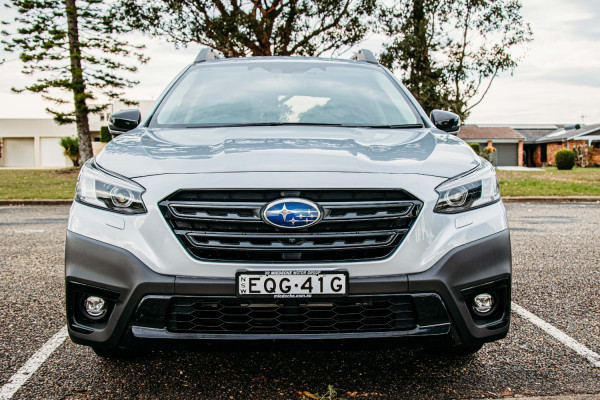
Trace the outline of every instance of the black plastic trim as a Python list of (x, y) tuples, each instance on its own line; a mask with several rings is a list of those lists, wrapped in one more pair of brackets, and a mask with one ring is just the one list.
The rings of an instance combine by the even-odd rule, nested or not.
[[(448, 315), (452, 324), (446, 338), (456, 344), (475, 345), (504, 338), (509, 330), (511, 259), (509, 231), (506, 230), (453, 249), (430, 269), (419, 274), (367, 277), (351, 277), (349, 281), (349, 295), (382, 294), (411, 294), (418, 310), (418, 323), (420, 327), (446, 324)], [(88, 334), (80, 331), (69, 321), (69, 334), (74, 342), (88, 345), (109, 347), (128, 346), (133, 337), (131, 324), (141, 315), (135, 311), (144, 297), (151, 296), (169, 298), (175, 295), (232, 296), (235, 292), (235, 279), (231, 278), (176, 277), (158, 274), (150, 269), (128, 251), (67, 231), (65, 266), (67, 283), (77, 283), (120, 293), (104, 328), (93, 328)], [(475, 287), (495, 286), (498, 282), (507, 295), (501, 323), (495, 325), (493, 320), (483, 325), (476, 323), (470, 314), (464, 293)], [(143, 324), (154, 333), (147, 337), (154, 337), (164, 322), (158, 315), (165, 315), (157, 302), (154, 314), (146, 314), (146, 320), (156, 322)], [(444, 310), (432, 304), (430, 295), (438, 296)]]

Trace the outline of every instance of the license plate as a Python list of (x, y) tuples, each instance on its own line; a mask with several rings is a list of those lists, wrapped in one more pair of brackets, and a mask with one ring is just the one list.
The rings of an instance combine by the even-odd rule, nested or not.
[(295, 271), (286, 270), (284, 271), (238, 272), (236, 277), (237, 295), (241, 297), (260, 297), (283, 298), (308, 298), (316, 296), (325, 296), (329, 297), (346, 295), (348, 276), (346, 271), (293, 270)]

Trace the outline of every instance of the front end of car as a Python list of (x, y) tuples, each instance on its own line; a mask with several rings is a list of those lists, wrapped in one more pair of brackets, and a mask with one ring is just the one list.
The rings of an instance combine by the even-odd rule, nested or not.
[(158, 173), (128, 178), (103, 167), (101, 158), (85, 163), (78, 180), (76, 197), (71, 210), (66, 241), (66, 282), (68, 330), (73, 341), (99, 349), (143, 347), (152, 339), (205, 341), (368, 340), (409, 341), (416, 338), (461, 348), (473, 348), (504, 337), (508, 333), (510, 310), (511, 258), (508, 228), (494, 169), (487, 161), (476, 161), (476, 167), (451, 178), (415, 172), (387, 173), (352, 173), (340, 171), (269, 171)]

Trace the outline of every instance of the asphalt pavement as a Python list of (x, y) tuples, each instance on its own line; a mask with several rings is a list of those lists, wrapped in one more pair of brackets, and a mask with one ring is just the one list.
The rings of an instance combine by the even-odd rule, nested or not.
[[(185, 351), (159, 350), (149, 356), (130, 361), (111, 361), (99, 358), (90, 349), (74, 344), (67, 339), (47, 354), (48, 359), (39, 359), (40, 350), (64, 325), (63, 251), (68, 206), (27, 206), (23, 207), (0, 207), (0, 367), (0, 390), (4, 390), (33, 361), (39, 360), (40, 368), (26, 374), (24, 383), (14, 392), (13, 399), (125, 399), (129, 398), (174, 399), (301, 399), (297, 391), (323, 394), (331, 384), (340, 398), (381, 399), (461, 399), (590, 394), (600, 396), (600, 369), (571, 347), (519, 314), (513, 313), (511, 331), (507, 339), (487, 345), (476, 355), (459, 359), (420, 350), (315, 350), (290, 348), (283, 351), (255, 350), (236, 351), (225, 349)], [(513, 247), (513, 301), (593, 354), (600, 352), (600, 203), (509, 203), (507, 207)]]

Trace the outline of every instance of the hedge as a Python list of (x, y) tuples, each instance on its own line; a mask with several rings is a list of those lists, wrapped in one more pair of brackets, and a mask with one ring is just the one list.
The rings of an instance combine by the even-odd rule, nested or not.
[(480, 153), (480, 144), (478, 143), (469, 143), (469, 146), (473, 149), (475, 153), (479, 155)]
[(574, 167), (575, 163), (575, 153), (571, 150), (566, 149), (562, 149), (555, 153), (555, 163), (558, 170), (570, 170)]
[(100, 129), (100, 141), (104, 143), (106, 143), (110, 142), (112, 138), (111, 134), (110, 134), (107, 126), (102, 126)]

